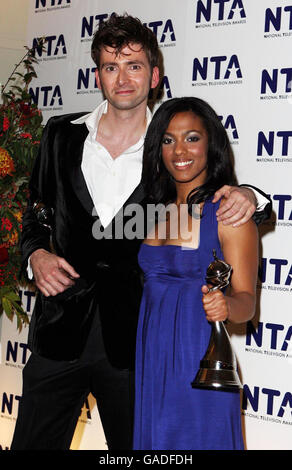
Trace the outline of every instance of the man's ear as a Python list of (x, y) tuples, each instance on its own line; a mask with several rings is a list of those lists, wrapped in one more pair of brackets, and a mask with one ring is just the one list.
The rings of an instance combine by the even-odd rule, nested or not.
[(99, 75), (99, 71), (97, 67), (95, 71), (95, 77), (97, 86), (101, 91), (102, 86), (101, 88), (101, 83)]
[(152, 75), (151, 84), (151, 88), (155, 88), (158, 85), (160, 76), (159, 75), (159, 69), (157, 66), (153, 68)]

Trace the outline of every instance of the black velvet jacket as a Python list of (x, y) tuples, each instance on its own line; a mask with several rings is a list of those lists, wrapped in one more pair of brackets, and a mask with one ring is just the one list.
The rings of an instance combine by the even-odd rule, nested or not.
[[(135, 341), (137, 321), (142, 290), (142, 278), (137, 259), (138, 251), (142, 240), (112, 239), (96, 240), (92, 234), (93, 224), (99, 216), (93, 216), (93, 202), (88, 192), (81, 168), (83, 147), (88, 131), (85, 124), (74, 125), (70, 122), (86, 113), (77, 113), (50, 118), (45, 128), (30, 183), (30, 200), (23, 219), (23, 228), (21, 246), (23, 257), (22, 272), (26, 271), (27, 261), (31, 253), (39, 248), (43, 248), (65, 258), (81, 276), (75, 285), (57, 296), (45, 298), (40, 292), (37, 296), (29, 331), (29, 348), (34, 352), (45, 357), (57, 360), (74, 360), (79, 357), (84, 347), (98, 303), (105, 348), (109, 359), (114, 366), (120, 368), (134, 367)], [(54, 211), (52, 230), (40, 224), (33, 209), (33, 203), (39, 200)], [(142, 185), (139, 185), (120, 211), (121, 215), (127, 205), (133, 203), (146, 204)], [(265, 212), (257, 216), (257, 224), (269, 215), (270, 205)]]
[[(139, 307), (142, 291), (142, 280), (137, 258), (139, 247), (142, 240), (110, 239), (95, 240), (92, 234), (93, 225), (98, 217), (93, 215), (93, 203), (88, 191), (81, 169), (83, 147), (88, 131), (85, 124), (74, 125), (69, 122), (85, 113), (50, 118), (44, 131), (39, 153), (35, 164), (30, 183), (30, 200), (23, 219), (23, 229), (21, 243), (23, 259), (22, 272), (26, 271), (28, 256), (38, 248), (43, 248), (65, 258), (81, 276), (74, 286), (54, 297), (46, 297), (38, 293), (29, 331), (29, 348), (35, 353), (55, 360), (73, 360), (79, 357), (85, 344), (97, 303), (99, 307), (104, 343), (109, 359), (114, 366), (124, 368), (133, 365), (134, 358), (136, 329)], [(39, 223), (33, 208), (33, 203), (38, 200), (54, 210), (51, 244), (50, 242), (50, 230)], [(144, 194), (141, 186), (138, 186), (119, 213), (122, 213), (127, 204), (143, 203)]]

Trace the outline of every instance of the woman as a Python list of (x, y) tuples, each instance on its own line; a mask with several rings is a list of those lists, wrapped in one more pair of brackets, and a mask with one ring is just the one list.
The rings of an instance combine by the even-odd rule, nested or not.
[[(208, 346), (211, 328), (210, 322), (226, 320), (237, 323), (248, 321), (253, 317), (255, 308), (255, 295), (258, 261), (258, 245), (257, 230), (253, 220), (237, 228), (217, 222), (216, 213), (220, 203), (212, 204), (212, 197), (216, 190), (224, 184), (235, 184), (235, 179), (232, 166), (230, 145), (225, 131), (213, 109), (202, 100), (190, 97), (169, 100), (158, 109), (149, 127), (145, 141), (143, 174), (142, 179), (151, 202), (157, 204), (161, 202), (172, 209), (165, 211), (166, 216), (158, 221), (141, 246), (139, 260), (145, 279), (144, 290), (139, 319), (136, 360), (136, 387), (134, 449), (182, 450), (243, 449), (239, 393), (220, 391), (195, 389), (190, 386)], [(225, 296), (220, 290), (210, 292), (205, 283), (205, 275), (208, 266), (213, 259), (213, 248), (217, 253), (218, 258), (223, 259), (233, 267), (231, 283)]]

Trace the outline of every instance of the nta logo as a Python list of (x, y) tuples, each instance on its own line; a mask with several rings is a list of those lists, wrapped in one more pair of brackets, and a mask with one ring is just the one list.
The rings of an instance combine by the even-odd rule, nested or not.
[(21, 362), (22, 365), (26, 364), (28, 357), (28, 345), (25, 343), (21, 343), (8, 341), (7, 343), (6, 360), (8, 362), (12, 360), (14, 363)]
[(269, 258), (271, 259), (262, 258), (261, 262), (260, 275), (260, 279), (263, 284), (269, 280), (276, 285), (281, 285), (290, 286), (292, 281), (292, 266), (287, 259)]
[(151, 29), (156, 36), (157, 37), (157, 41), (161, 44), (165, 43), (166, 40), (173, 42), (177, 40), (176, 39), (172, 21), (171, 19), (167, 19), (165, 22), (161, 21), (153, 21), (148, 23), (144, 23), (144, 25)]
[(88, 90), (89, 88), (94, 89), (98, 89), (96, 81), (95, 70), (96, 72), (96, 67), (91, 67), (93, 68), (80, 69), (78, 70), (77, 83), (77, 89), (79, 90), (83, 89)]
[(32, 291), (28, 290), (24, 290), (20, 289), (19, 291), (19, 295), (22, 303), (23, 304), (25, 309), (27, 313), (31, 312), (34, 304), (35, 296), (36, 298), (36, 293)]
[(87, 37), (90, 38), (93, 34), (95, 30), (99, 28), (100, 24), (105, 21), (108, 17), (110, 15), (106, 14), (100, 14), (96, 15), (87, 17), (83, 17), (81, 23), (81, 38), (83, 39)]
[(8, 395), (8, 394), (4, 392), (2, 396), (2, 401), (1, 412), (4, 413), (7, 411), (10, 416), (13, 413), (15, 405), (15, 401), (19, 403), (19, 399), (20, 401), (21, 397), (13, 394)]
[(259, 405), (265, 401), (265, 411), (267, 415), (272, 415), (274, 414), (278, 417), (283, 417), (285, 413), (287, 407), (289, 407), (288, 410), (291, 418), (292, 398), (292, 394), (289, 392), (282, 394), (279, 390), (267, 388), (261, 388), (257, 386), (253, 387), (253, 391), (249, 386), (245, 384), (243, 388), (244, 388), (242, 407), (245, 411), (249, 403), (253, 411), (257, 412), (259, 409)]
[(43, 57), (43, 52), (47, 57), (56, 56), (59, 54), (63, 54), (63, 55), (67, 54), (67, 50), (64, 35), (62, 34), (58, 36), (53, 35), (51, 36), (46, 36), (45, 41), (46, 39), (45, 46), (45, 51), (42, 50), (42, 47), (38, 46), (40, 38), (34, 38), (33, 41), (32, 47), (34, 48), (37, 53), (39, 57)]
[(33, 102), (38, 105), (45, 107), (50, 106), (48, 107), (57, 106), (62, 106), (63, 104), (61, 89), (59, 85), (55, 86), (56, 87), (51, 86), (47, 86), (37, 87), (34, 89), (30, 87), (29, 92), (32, 97)]
[(292, 220), (292, 216), (291, 203), (292, 196), (287, 194), (276, 194), (272, 196), (273, 201), (277, 202), (273, 206), (276, 211), (278, 221), (279, 220)]
[(48, 6), (52, 7), (54, 6), (58, 6), (71, 3), (71, 0), (36, 0), (35, 3), (35, 7), (36, 9), (40, 8), (44, 8)]
[(280, 152), (282, 156), (287, 156), (291, 147), (291, 142), (290, 138), (292, 137), (292, 131), (280, 130), (282, 131), (268, 131), (268, 134), (261, 131), (258, 134), (257, 153), (258, 157), (263, 155), (263, 149), (270, 156), (274, 155), (276, 143), (277, 145), (277, 151), (281, 151)]
[(257, 347), (263, 347), (263, 339), (268, 342), (267, 347), (273, 350), (287, 351), (292, 335), (292, 326), (287, 327), (281, 324), (268, 323), (258, 322), (256, 329), (251, 320), (247, 323), (246, 344), (248, 346), (254, 345), (251, 343), (254, 342)]
[(271, 72), (265, 69), (262, 71), (261, 84), (261, 94), (266, 94), (267, 92), (271, 92), (274, 94), (278, 92), (280, 87), (280, 91), (288, 93), (292, 92), (291, 91), (292, 77), (292, 67), (286, 67), (279, 70), (274, 68)]
[(226, 130), (231, 132), (231, 136), (233, 139), (237, 139), (239, 138), (237, 129), (234, 117), (233, 115), (229, 115), (225, 118), (222, 116), (218, 116), (221, 121), (223, 125)]
[(275, 31), (280, 31), (282, 26), (283, 17), (288, 20), (288, 25), (289, 30), (292, 30), (292, 5), (289, 6), (285, 6), (285, 7), (280, 6), (276, 8), (275, 12), (273, 12), (271, 8), (267, 8), (265, 12), (265, 22), (264, 31), (266, 32), (270, 32), (270, 29), (272, 25)]
[(222, 79), (229, 79), (233, 74), (238, 78), (242, 78), (242, 74), (239, 62), (237, 55), (233, 54), (231, 57), (223, 56), (204, 57), (201, 61), (197, 58), (194, 58), (193, 65), (192, 80), (197, 81), (200, 74), (201, 79), (205, 80), (208, 78), (217, 80)]
[(202, 16), (208, 23), (211, 19), (216, 21), (227, 20), (233, 20), (235, 15), (239, 14), (240, 18), (246, 18), (246, 14), (244, 9), (243, 0), (206, 0), (208, 1), (199, 0), (197, 2), (196, 19), (196, 23), (200, 23), (202, 20)]

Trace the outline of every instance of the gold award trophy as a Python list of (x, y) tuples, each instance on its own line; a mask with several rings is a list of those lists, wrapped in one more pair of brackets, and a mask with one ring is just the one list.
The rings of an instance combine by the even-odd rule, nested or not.
[[(191, 384), (193, 388), (203, 388), (230, 391), (238, 391), (242, 386), (237, 371), (237, 362), (228, 333), (223, 322), (217, 321), (211, 323), (212, 327), (210, 339), (208, 347), (204, 357), (200, 362), (200, 368), (194, 380)], [(208, 267), (206, 275), (206, 283), (213, 286), (208, 290), (212, 291), (226, 287), (229, 284), (232, 268), (229, 264), (217, 258), (215, 249), (213, 251), (214, 260)]]

